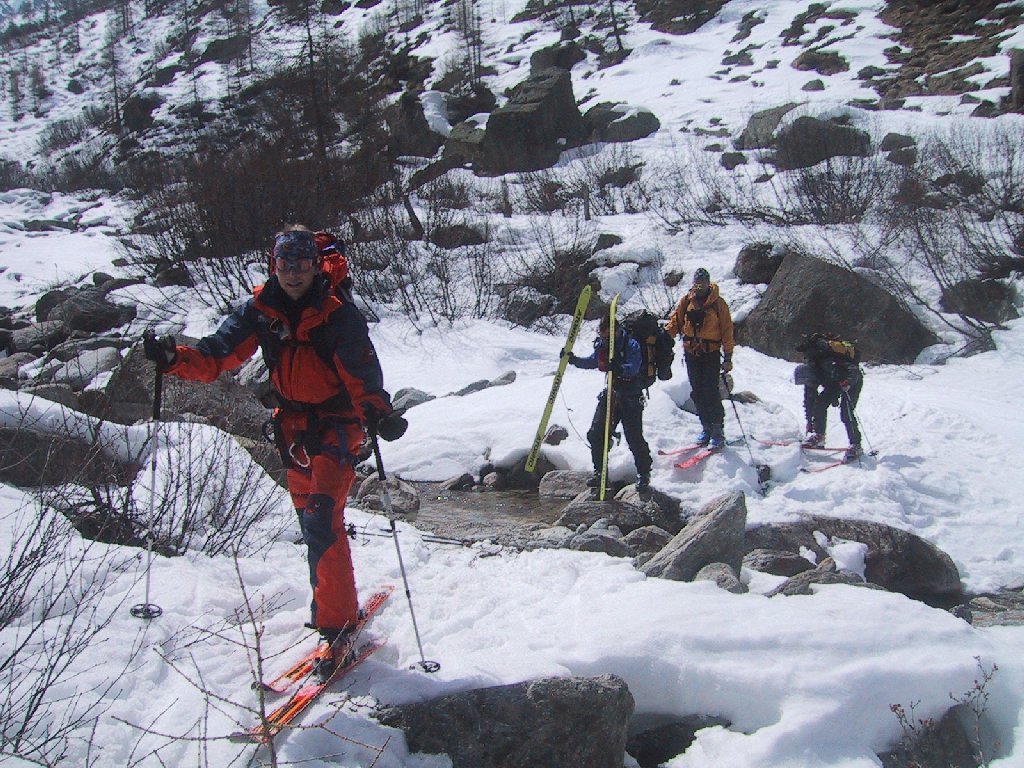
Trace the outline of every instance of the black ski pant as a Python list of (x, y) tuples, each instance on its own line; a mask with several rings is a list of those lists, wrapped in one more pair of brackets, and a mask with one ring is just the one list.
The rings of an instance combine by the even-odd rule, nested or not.
[(725, 415), (719, 385), (721, 373), (721, 360), (719, 351), (700, 354), (693, 354), (688, 352), (683, 356), (691, 389), (691, 396), (702, 426), (706, 431), (723, 430)]
[[(627, 443), (633, 456), (637, 474), (649, 474), (652, 466), (652, 456), (644, 436), (642, 419), (644, 406), (643, 392), (623, 392), (613, 389), (611, 421), (608, 432), (613, 432), (621, 421)], [(600, 471), (603, 464), (606, 415), (607, 407), (607, 388), (600, 393), (592, 424), (587, 436), (591, 448), (594, 471)]]
[(807, 419), (814, 432), (823, 436), (826, 435), (828, 407), (837, 405), (840, 410), (840, 417), (846, 429), (848, 439), (851, 445), (860, 445), (862, 437), (857, 421), (855, 410), (863, 385), (863, 378), (852, 380), (849, 389), (846, 393), (837, 384), (830, 384), (819, 387), (804, 387), (804, 408)]

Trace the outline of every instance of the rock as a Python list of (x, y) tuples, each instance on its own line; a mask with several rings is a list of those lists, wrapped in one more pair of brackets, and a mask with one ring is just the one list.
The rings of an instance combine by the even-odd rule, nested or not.
[[(234, 380), (230, 374), (225, 374), (210, 384), (183, 380), (175, 376), (165, 376), (163, 383), (163, 419), (168, 420), (180, 419), (189, 413), (201, 417), (209, 423), (231, 434), (246, 437), (255, 442), (264, 441), (263, 426), (270, 416), (270, 411), (260, 403), (254, 394)], [(154, 364), (144, 358), (140, 343), (131, 349), (104, 388), (108, 410), (94, 415), (119, 423), (128, 424), (151, 418), (154, 387)], [(195, 343), (190, 339), (180, 336), (178, 342), (184, 344)]]
[(93, 445), (71, 434), (41, 432), (25, 425), (15, 427), (0, 427), (0, 481), (21, 487), (54, 486), (72, 484), (95, 487), (113, 483), (126, 486), (135, 476), (139, 468), (135, 464), (123, 462), (97, 445)]
[(825, 584), (843, 584), (871, 588), (882, 589), (876, 585), (866, 583), (859, 575), (849, 571), (838, 571), (819, 568), (804, 572), (790, 578), (765, 595), (770, 598), (779, 595), (792, 596), (813, 594), (812, 585)]
[(808, 168), (824, 160), (839, 156), (853, 156), (866, 157), (870, 151), (870, 137), (866, 132), (830, 121), (802, 115), (778, 132), (774, 144), (776, 149), (775, 164), (782, 169)]
[(554, 313), (557, 301), (554, 296), (542, 293), (534, 288), (526, 287), (521, 287), (512, 291), (502, 300), (500, 310), (501, 316), (513, 324), (525, 327), (531, 327), (539, 318), (547, 317)]
[(585, 114), (583, 119), (588, 128), (588, 138), (590, 142), (630, 142), (644, 138), (658, 131), (662, 125), (654, 114), (645, 109), (631, 107), (622, 103), (602, 102), (590, 108)]
[(584, 532), (576, 535), (569, 541), (569, 548), (576, 551), (599, 552), (614, 557), (628, 558), (634, 554), (623, 540), (621, 532), (616, 528), (601, 523), (604, 521), (598, 521)]
[(6, 357), (0, 359), (0, 379), (6, 379), (17, 380), (19, 368), (37, 359), (34, 354), (27, 352), (16, 352)]
[(424, 114), (423, 106), (416, 92), (405, 90), (395, 103), (385, 108), (383, 114), (389, 136), (389, 148), (397, 155), (432, 158), (445, 141), (445, 137), (432, 130)]
[(679, 532), (683, 526), (680, 500), (653, 487), (645, 494), (641, 494), (637, 491), (635, 483), (630, 483), (623, 488), (615, 495), (615, 499), (632, 505), (642, 510), (645, 519), (651, 524), (659, 527), (673, 535)]
[(770, 356), (799, 361), (803, 358), (795, 349), (803, 334), (819, 331), (833, 332), (856, 343), (864, 361), (910, 364), (925, 347), (938, 341), (933, 334), (898, 300), (873, 283), (856, 273), (814, 258), (791, 251), (785, 254), (782, 264), (761, 300), (739, 329), (738, 341)]
[(82, 351), (78, 356), (66, 362), (52, 374), (51, 381), (56, 384), (65, 384), (75, 390), (79, 391), (85, 388), (100, 374), (115, 370), (120, 363), (121, 358), (117, 349), (109, 347), (104, 347), (99, 349)]
[(453, 768), (538, 768), (542, 766), (585, 766), (589, 768), (622, 768), (627, 726), (634, 707), (633, 698), (624, 682), (613, 674), (594, 678), (550, 678), (504, 686), (472, 690), (444, 696), (428, 701), (385, 708), (376, 715), (382, 724), (404, 730), (409, 751), (447, 755)]
[(735, 572), (727, 565), (723, 563), (710, 563), (699, 570), (692, 580), (696, 582), (704, 580), (715, 582), (718, 587), (733, 594), (745, 594), (748, 590), (747, 586), (741, 582)]
[(746, 532), (747, 550), (770, 549), (799, 553), (801, 549), (812, 552), (822, 561), (828, 556), (814, 534), (862, 543), (867, 546), (864, 575), (867, 581), (885, 589), (919, 599), (943, 599), (962, 594), (958, 570), (949, 555), (915, 534), (879, 523), (816, 516), (800, 522), (756, 527)]
[(592, 474), (588, 472), (561, 470), (554, 470), (547, 473), (542, 477), (538, 489), (539, 495), (543, 497), (573, 499), (586, 489), (586, 482)]
[(773, 244), (765, 242), (756, 242), (743, 245), (737, 257), (733, 270), (741, 284), (769, 284), (783, 261), (783, 254), (774, 252)]
[(629, 735), (626, 747), (627, 752), (642, 766), (659, 766), (684, 753), (695, 740), (697, 731), (710, 727), (730, 728), (732, 722), (723, 718), (705, 715), (691, 715), (680, 718), (672, 716), (644, 713), (635, 715), (630, 724)]
[(79, 406), (77, 397), (71, 386), (65, 383), (50, 383), (23, 387), (20, 391), (24, 394), (33, 397), (38, 397), (49, 401), (58, 403), (73, 410), (77, 410)]
[(654, 525), (647, 525), (633, 530), (623, 537), (623, 541), (634, 555), (645, 553), (653, 554), (659, 551), (671, 541), (672, 534)]
[(736, 150), (766, 149), (772, 146), (773, 138), (781, 120), (786, 114), (796, 108), (797, 104), (792, 103), (754, 113), (748, 120), (746, 127), (734, 143)]
[(560, 444), (566, 440), (569, 436), (568, 430), (560, 425), (550, 425), (545, 433), (542, 444), (555, 446)]
[(9, 346), (12, 352), (32, 352), (36, 354), (41, 354), (69, 337), (69, 331), (61, 320), (46, 320), (12, 332)]
[(743, 494), (734, 492), (719, 497), (711, 502), (697, 515), (690, 519), (686, 526), (660, 551), (640, 569), (647, 575), (689, 582), (704, 566), (714, 562), (723, 562), (738, 572), (742, 564), (744, 531), (746, 520), (746, 508)]
[(473, 476), (469, 473), (463, 473), (440, 484), (439, 491), (461, 491), (470, 490), (474, 487), (475, 483)]
[[(980, 764), (976, 756), (972, 737), (965, 728), (965, 723), (978, 724), (978, 717), (964, 704), (957, 704), (946, 711), (942, 718), (936, 720), (930, 719), (923, 722), (911, 722), (914, 732), (909, 734), (905, 727), (902, 741), (892, 750), (879, 755), (883, 768), (902, 768), (906, 766), (940, 766), (944, 768), (975, 768)], [(913, 717), (913, 712), (907, 712), (908, 717)]]
[(563, 69), (550, 68), (529, 77), (512, 88), (507, 103), (490, 113), (480, 149), (482, 153), (475, 165), (479, 172), (492, 175), (538, 170), (552, 166), (557, 160), (562, 151), (579, 145), (586, 133), (584, 123), (574, 100), (571, 75)]
[(778, 576), (791, 577), (808, 570), (814, 569), (815, 565), (803, 556), (790, 552), (779, 550), (758, 548), (749, 552), (743, 557), (743, 567), (760, 572)]
[(586, 55), (577, 43), (569, 41), (534, 50), (530, 58), (530, 75), (537, 75), (550, 68), (562, 69), (568, 71), (572, 69), (574, 65), (586, 59)]
[[(396, 519), (411, 523), (416, 520), (420, 507), (420, 496), (416, 487), (392, 475), (387, 478), (386, 485), (392, 504), (391, 512)], [(382, 495), (381, 482), (378, 476), (374, 474), (369, 476), (362, 482), (356, 495), (356, 499), (362, 508), (373, 510), (386, 512)]]
[(1014, 292), (1010, 286), (997, 280), (968, 279), (959, 282), (943, 291), (940, 300), (940, 307), (946, 312), (961, 314), (986, 322), (1000, 324), (1019, 317), (1014, 301)]
[(64, 299), (51, 308), (46, 314), (45, 319), (50, 321), (57, 320), (63, 322), (68, 329), (96, 333), (101, 333), (128, 323), (135, 318), (137, 309), (133, 306), (112, 304), (107, 298), (104, 289), (92, 286), (68, 292)]

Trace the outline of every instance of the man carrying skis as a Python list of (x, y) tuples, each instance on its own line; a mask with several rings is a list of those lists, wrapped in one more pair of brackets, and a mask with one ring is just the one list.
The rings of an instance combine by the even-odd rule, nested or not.
[[(610, 318), (606, 313), (600, 320), (598, 337), (594, 340), (594, 352), (585, 358), (569, 353), (568, 360), (569, 364), (582, 369), (597, 369), (602, 372), (613, 371), (611, 421), (607, 428), (612, 432), (621, 421), (627, 443), (633, 456), (637, 472), (636, 489), (643, 494), (650, 490), (651, 452), (643, 434), (644, 388), (639, 376), (642, 365), (642, 352), (638, 341), (628, 335), (621, 326), (617, 326), (614, 359), (608, 360)], [(601, 391), (592, 423), (587, 435), (591, 449), (594, 472), (586, 484), (590, 487), (599, 487), (601, 482), (608, 394), (606, 389)]]
[(804, 354), (805, 363), (797, 366), (794, 372), (794, 382), (804, 387), (803, 401), (808, 433), (803, 443), (806, 448), (824, 445), (827, 423), (827, 412), (830, 405), (839, 407), (841, 419), (845, 427), (850, 444), (843, 461), (849, 462), (862, 456), (861, 437), (855, 411), (863, 385), (863, 372), (858, 364), (856, 348), (833, 334), (814, 333), (804, 337), (796, 349)]
[(703, 429), (695, 442), (718, 450), (725, 446), (724, 425), (725, 415), (719, 383), (721, 375), (731, 370), (734, 345), (734, 329), (728, 305), (720, 296), (718, 285), (710, 281), (709, 271), (699, 267), (695, 272), (692, 288), (681, 299), (669, 320), (666, 330), (670, 336), (682, 335), (686, 370), (691, 387), (691, 396)]
[(344, 525), (344, 507), (355, 475), (354, 466), (367, 433), (392, 441), (403, 435), (408, 422), (393, 410), (364, 316), (353, 303), (338, 298), (321, 268), (321, 255), (311, 230), (293, 225), (276, 236), (273, 251), (274, 274), (223, 322), (219, 329), (193, 347), (176, 345), (173, 336), (157, 337), (150, 330), (143, 336), (145, 356), (157, 363), (158, 371), (197, 381), (212, 382), (224, 371), (236, 369), (261, 348), (278, 404), (273, 415), (275, 441), (287, 471), (288, 484), (307, 550), (312, 590), (312, 624), (322, 635), (320, 658), (316, 665), (318, 676), (327, 677), (342, 660), (334, 658), (334, 651), (344, 652), (344, 633), (357, 622), (359, 608), (350, 551)]

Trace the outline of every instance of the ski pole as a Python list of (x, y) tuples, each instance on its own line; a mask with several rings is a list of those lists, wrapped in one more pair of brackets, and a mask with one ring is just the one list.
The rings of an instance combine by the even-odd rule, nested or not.
[(868, 438), (863, 428), (862, 423), (856, 413), (855, 409), (848, 392), (843, 391), (842, 395), (844, 403), (848, 410), (850, 415), (856, 424), (859, 432), (862, 438), (868, 445), (869, 451), (868, 455), (872, 456), (876, 456), (877, 452)]
[(391, 535), (393, 539), (409, 608), (415, 637), (419, 651), (420, 659), (419, 665), (426, 673), (437, 672), (440, 668), (439, 662), (426, 660), (424, 655), (423, 648), (413, 606), (409, 584), (400, 548), (391, 498), (383, 465), (376, 433), (372, 432), (371, 437), (377, 469), (377, 473), (381, 488), (381, 497), (385, 512), (389, 518)]
[(751, 464), (757, 471), (758, 484), (763, 486), (770, 478), (770, 466), (765, 464), (757, 464), (753, 456), (751, 448), (740, 418), (738, 410), (726, 377), (726, 373), (723, 370), (720, 375), (728, 393), (728, 398), (731, 404), (740, 429), (744, 444), (747, 448)]
[(155, 372), (153, 407), (153, 428), (151, 433), (150, 492), (149, 510), (146, 533), (147, 549), (145, 580), (144, 602), (133, 606), (130, 610), (131, 614), (137, 618), (150, 619), (156, 618), (162, 614), (162, 608), (150, 602), (151, 566), (152, 562), (153, 542), (152, 528), (155, 514), (156, 482), (157, 454), (159, 446), (159, 437), (161, 422), (163, 368), (158, 362)]

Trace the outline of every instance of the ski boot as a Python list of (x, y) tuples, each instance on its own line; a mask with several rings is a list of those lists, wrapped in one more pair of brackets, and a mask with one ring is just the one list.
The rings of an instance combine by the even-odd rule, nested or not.
[(849, 447), (844, 454), (842, 461), (847, 464), (858, 460), (863, 454), (862, 447), (858, 444), (854, 444)]
[(703, 446), (708, 445), (711, 439), (711, 431), (707, 428), (703, 428), (701, 432), (698, 435), (695, 440), (696, 445)]
[(724, 448), (726, 444), (726, 440), (724, 434), (724, 428), (720, 425), (712, 426), (709, 447), (712, 450), (720, 450)]
[(639, 494), (647, 494), (650, 490), (650, 472), (642, 472), (637, 475), (636, 489)]
[(823, 445), (825, 441), (824, 435), (817, 433), (809, 433), (801, 444), (802, 447), (809, 448), (819, 447)]

